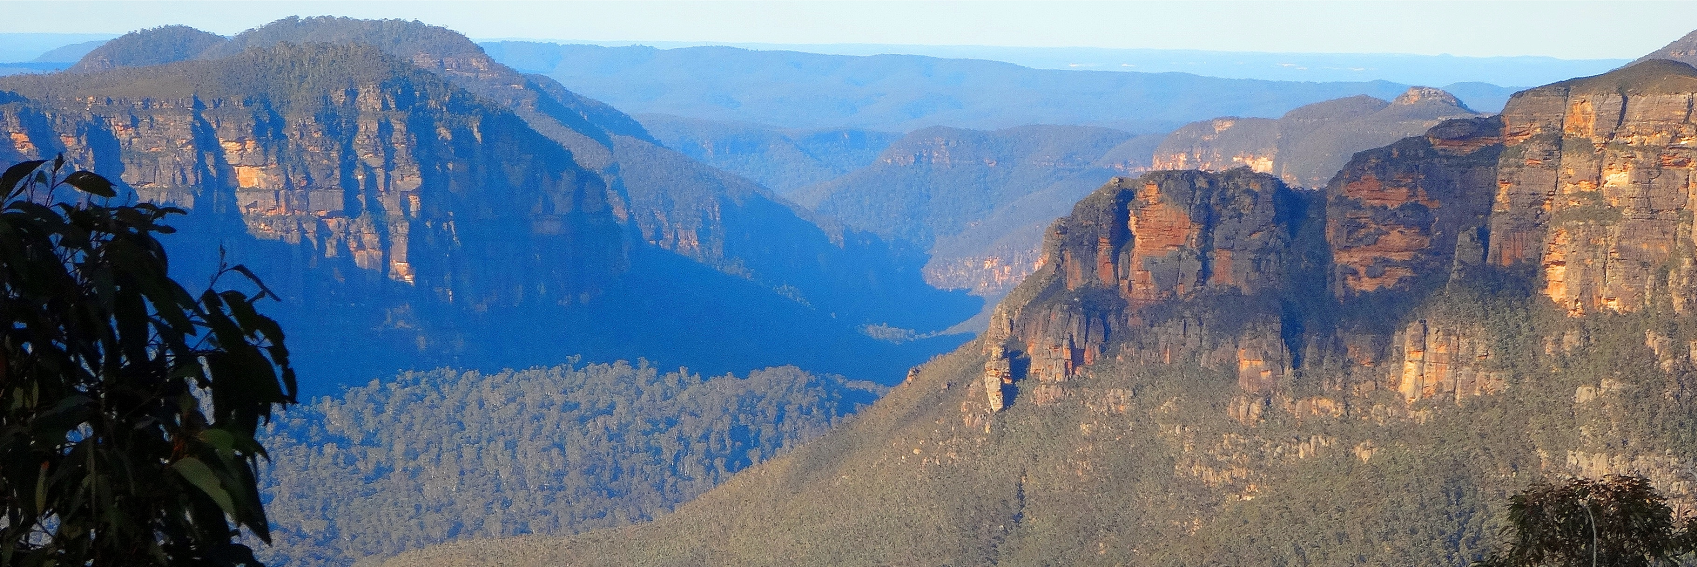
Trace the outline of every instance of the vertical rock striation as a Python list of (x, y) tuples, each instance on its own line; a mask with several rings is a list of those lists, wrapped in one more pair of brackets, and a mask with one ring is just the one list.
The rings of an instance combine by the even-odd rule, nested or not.
[[(1298, 373), (1305, 359), (1341, 361), (1346, 379), (1325, 387), (1360, 391), (1388, 388), (1410, 401), (1465, 398), (1506, 388), (1489, 331), (1463, 316), (1422, 305), (1422, 298), (1485, 272), (1524, 283), (1568, 315), (1635, 312), (1666, 304), (1676, 314), (1690, 311), (1697, 291), (1697, 232), (1694, 227), (1697, 157), (1697, 69), (1675, 61), (1651, 60), (1603, 75), (1567, 81), (1515, 94), (1501, 116), (1444, 120), (1421, 135), (1357, 154), (1321, 191), (1291, 190), (1275, 177), (1243, 167), (1220, 173), (1155, 171), (1135, 180), (1118, 178), (1082, 201), (1048, 233), (1042, 269), (998, 307), (986, 342), (1030, 360), (1029, 376), (1048, 381), (1061, 380), (1106, 357), (1157, 363), (1187, 360), (1235, 373), (1243, 391), (1267, 393)], [(1415, 89), (1386, 108), (1447, 100), (1441, 91)]]
[[(1285, 210), (1301, 199), (1276, 178), (1241, 168), (1222, 173), (1191, 171), (1149, 173), (1137, 179), (1117, 178), (1078, 204), (1072, 215), (1055, 223), (1046, 242), (1044, 266), (997, 308), (985, 343), (1029, 359), (1028, 375), (1043, 381), (1062, 381), (1103, 357), (1114, 345), (1137, 345), (1117, 354), (1153, 362), (1198, 357), (1207, 364), (1237, 369), (1245, 389), (1264, 390), (1284, 374), (1289, 359), (1276, 321), (1260, 320), (1226, 321), (1183, 311), (1183, 306), (1199, 306), (1219, 298), (1251, 298), (1277, 293), (1288, 273), (1292, 228)], [(1023, 298), (1039, 299), (1021, 306)]]

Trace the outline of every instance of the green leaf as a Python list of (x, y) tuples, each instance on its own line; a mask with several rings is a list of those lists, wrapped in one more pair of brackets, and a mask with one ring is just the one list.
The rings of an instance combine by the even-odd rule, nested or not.
[(215, 473), (205, 463), (194, 457), (185, 457), (171, 464), (171, 469), (213, 499), (226, 514), (239, 515), (230, 495), (223, 487)]
[(102, 176), (88, 171), (76, 171), (65, 178), (63, 182), (85, 192), (104, 197), (115, 197), (116, 193), (111, 182)]
[(35, 490), (35, 503), (34, 513), (39, 514), (45, 512), (47, 499), (47, 484), (48, 476), (47, 464), (44, 462), (41, 468), (37, 475), (37, 480)]
[(228, 432), (223, 430), (214, 428), (201, 431), (197, 436), (202, 441), (215, 448), (221, 454), (233, 453), (235, 442), (235, 436)]
[(18, 185), (37, 169), (47, 161), (45, 160), (35, 160), (19, 163), (8, 168), (0, 177), (0, 191), (4, 191), (5, 197), (9, 198), (16, 193)]

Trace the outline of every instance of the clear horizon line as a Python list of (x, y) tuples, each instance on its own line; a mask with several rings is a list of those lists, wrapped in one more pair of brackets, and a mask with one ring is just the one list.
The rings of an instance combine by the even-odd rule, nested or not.
[(1428, 54), (1404, 52), (1342, 51), (1268, 51), (1216, 50), (1173, 48), (1129, 48), (1082, 46), (1047, 46), (966, 44), (869, 43), (838, 42), (834, 43), (789, 43), (666, 40), (600, 40), (545, 38), (517, 36), (485, 37), (467, 37), (475, 43), (510, 41), (519, 42), (551, 43), (565, 45), (594, 45), (612, 47), (643, 46), (659, 49), (673, 49), (693, 47), (726, 47), (749, 48), (748, 46), (771, 47), (865, 47), (932, 48), (1009, 49), (1048, 50), (1086, 50), (1110, 52), (1161, 52), (1215, 54), (1253, 54), (1307, 56), (1357, 55), (1466, 59), (1473, 60), (1496, 59), (1534, 59), (1583, 62), (1629, 62), (1634, 58), (1567, 58), (1544, 55), (1457, 55), (1449, 53)]

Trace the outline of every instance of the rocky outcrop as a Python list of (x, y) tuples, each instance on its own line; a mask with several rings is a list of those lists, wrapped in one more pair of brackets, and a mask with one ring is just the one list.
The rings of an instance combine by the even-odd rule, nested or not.
[[(139, 198), (208, 213), (233, 215), (251, 236), (299, 247), (307, 264), (348, 262), (351, 268), (428, 289), (449, 303), (512, 305), (537, 292), (564, 301), (595, 290), (594, 284), (622, 270), (624, 250), (608, 191), (601, 178), (576, 166), (568, 153), (531, 130), (512, 113), (478, 102), (427, 73), (411, 70), (371, 47), (319, 45), (250, 52), (232, 59), (182, 64), (170, 70), (119, 69), (102, 74), (18, 78), (5, 86), (41, 102), (13, 102), (4, 109), (5, 121), (18, 125), (10, 142), (17, 158), (63, 153), (85, 167), (110, 174), (135, 189)], [(292, 90), (315, 82), (339, 84), (322, 98), (299, 99)], [(263, 73), (276, 82), (266, 88), (229, 92), (250, 73)], [(135, 85), (143, 75), (167, 84)], [(571, 247), (549, 245), (546, 240), (569, 242)]]
[[(1483, 271), (1524, 283), (1569, 315), (1638, 311), (1665, 304), (1676, 314), (1691, 311), (1695, 265), (1693, 220), (1697, 130), (1688, 110), (1697, 104), (1697, 69), (1672, 61), (1654, 60), (1601, 76), (1564, 82), (1516, 94), (1500, 117), (1449, 119), (1412, 138), (1356, 154), (1322, 192), (1292, 191), (1272, 176), (1241, 167), (1224, 173), (1154, 172), (1134, 180), (1118, 178), (1080, 203), (1048, 235), (1042, 268), (997, 309), (987, 341), (1030, 360), (1028, 377), (1055, 382), (1080, 373), (1095, 361), (1109, 359), (1165, 364), (1186, 361), (1235, 372), (1242, 391), (1269, 392), (1299, 373), (1304, 358), (1341, 362), (1346, 377), (1317, 387), (1365, 393), (1381, 388), (1399, 392), (1405, 401), (1461, 400), (1507, 388), (1489, 332), (1453, 314), (1438, 316), (1419, 299)], [(1685, 367), (1674, 342), (1646, 339), (1668, 373)], [(1387, 108), (1448, 100), (1442, 92), (1415, 89)], [(1572, 349), (1545, 345), (1551, 356)]]
[(1213, 171), (1223, 171), (1238, 167), (1247, 167), (1259, 173), (1274, 173), (1279, 137), (1279, 121), (1263, 118), (1223, 117), (1188, 124), (1168, 135), (1156, 149), (1151, 163), (1154, 170), (1176, 170), (1195, 169)]
[(1444, 323), (1422, 319), (1408, 325), (1400, 334), (1399, 349), (1402, 360), (1401, 367), (1394, 369), (1390, 386), (1410, 402), (1434, 398), (1461, 401), (1468, 397), (1500, 392), (1506, 387), (1506, 373), (1490, 368), (1493, 356), (1489, 335), (1477, 324)]
[(1502, 155), (1491, 225), (1490, 261), (1499, 265), (1535, 264), (1542, 270), (1544, 296), (1573, 313), (1642, 310), (1666, 284), (1657, 266), (1675, 260), (1691, 239), (1692, 173), (1697, 164), (1697, 128), (1688, 111), (1697, 95), (1697, 68), (1660, 58), (1600, 76), (1563, 82), (1518, 93), (1505, 108)]
[(1150, 173), (1136, 179), (1117, 178), (1078, 204), (1072, 215), (1055, 223), (1045, 243), (1044, 267), (1019, 287), (993, 314), (986, 340), (987, 348), (1005, 348), (1030, 361), (1026, 376), (1042, 382), (1062, 381), (1106, 356), (1162, 363), (1190, 359), (1211, 367), (1234, 369), (1246, 391), (1265, 391), (1284, 376), (1291, 360), (1276, 319), (1256, 319), (1253, 313), (1235, 314), (1251, 319), (1246, 322), (1224, 321), (1205, 310), (1175, 312), (1171, 306), (1206, 303), (1206, 298), (1263, 296), (1280, 292), (1291, 260), (1289, 210), (1299, 198), (1274, 177), (1241, 168), (1223, 173), (1191, 171)]
[(1296, 108), (1277, 119), (1227, 117), (1193, 123), (1174, 131), (1157, 147), (1153, 160), (1156, 169), (1196, 169), (1219, 171), (1246, 166), (1257, 172), (1274, 174), (1292, 186), (1321, 187), (1356, 153), (1420, 133), (1444, 120), (1478, 116), (1447, 91), (1425, 87), (1413, 87), (1390, 102), (1363, 95), (1327, 101)]
[(1446, 280), (1455, 264), (1482, 264), (1486, 225), (1495, 188), (1500, 121), (1494, 118), (1451, 120), (1431, 129), (1423, 136), (1408, 138), (1386, 147), (1362, 152), (1333, 178), (1327, 189), (1326, 235), (1331, 251), (1333, 292), (1341, 297), (1387, 289), (1407, 290), (1419, 280)]

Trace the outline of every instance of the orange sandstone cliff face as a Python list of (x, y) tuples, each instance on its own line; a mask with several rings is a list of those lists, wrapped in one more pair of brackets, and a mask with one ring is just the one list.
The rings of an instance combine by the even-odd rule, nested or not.
[(1341, 394), (1388, 389), (1411, 402), (1483, 395), (1506, 388), (1489, 331), (1468, 315), (1416, 306), (1425, 298), (1482, 269), (1524, 283), (1557, 309), (1573, 316), (1602, 312), (1631, 312), (1667, 306), (1677, 314), (1692, 310), (1694, 289), (1697, 131), (1690, 109), (1697, 106), (1697, 70), (1680, 62), (1652, 61), (1604, 75), (1517, 93), (1500, 117), (1448, 120), (1415, 137), (1359, 153), (1320, 191), (1292, 189), (1273, 176), (1239, 168), (1221, 173), (1164, 171), (1114, 181), (1078, 204), (1072, 215), (1055, 223), (1045, 244), (1044, 266), (997, 308), (985, 343), (1010, 361), (1013, 379), (1065, 380), (1104, 358), (1161, 363), (1191, 361), (1237, 375), (1240, 387), (1248, 393), (1269, 393), (1311, 363), (1341, 364), (1328, 387)]
[[(1152, 173), (1136, 179), (1117, 178), (1076, 206), (1073, 215), (1054, 224), (1046, 241), (1045, 266), (994, 312), (985, 344), (1000, 347), (1004, 356), (1025, 357), (1030, 377), (1057, 382), (1077, 373), (1117, 345), (1139, 345), (1118, 354), (1159, 363), (1199, 356), (1213, 365), (1238, 369), (1245, 389), (1259, 390), (1277, 381), (1288, 364), (1277, 321), (1258, 318), (1245, 324), (1239, 337), (1211, 332), (1215, 322), (1205, 317), (1157, 313), (1167, 306), (1215, 296), (1253, 297), (1276, 292), (1286, 276), (1292, 227), (1281, 216), (1287, 208), (1300, 207), (1300, 198), (1275, 178), (1241, 168), (1220, 174), (1194, 171)], [(1019, 304), (1029, 294), (1070, 299)]]
[(1693, 171), (1697, 158), (1697, 128), (1689, 111), (1697, 97), (1697, 70), (1675, 61), (1652, 60), (1610, 74), (1549, 85), (1517, 94), (1504, 110), (1503, 148), (1492, 215), (1489, 260), (1497, 265), (1536, 264), (1543, 275), (1543, 295), (1573, 314), (1643, 310), (1671, 285), (1679, 287), (1671, 296), (1688, 296), (1692, 237)]
[(1477, 264), (1483, 261), (1484, 229), (1495, 181), (1495, 168), (1500, 146), (1494, 143), (1501, 122), (1493, 118), (1448, 121), (1422, 136), (1412, 137), (1383, 148), (1361, 152), (1327, 187), (1326, 236), (1333, 263), (1331, 282), (1339, 297), (1388, 289), (1406, 289), (1417, 279), (1447, 279), (1454, 264)]
[[(37, 101), (0, 104), (0, 127), (12, 127), (9, 144), (0, 143), (0, 158), (14, 161), (59, 153), (97, 171), (114, 172), (143, 199), (198, 211), (197, 221), (217, 218), (238, 221), (246, 236), (289, 244), (304, 267), (347, 265), (343, 277), (361, 278), (365, 274), (430, 290), (446, 301), (469, 305), (513, 304), (539, 292), (567, 302), (623, 268), (625, 251), (612, 196), (600, 177), (575, 165), (570, 154), (532, 131), (513, 113), (484, 104), (428, 74), (399, 67), (371, 48), (282, 47), (222, 61), (184, 64), (182, 85), (146, 96), (134, 95), (122, 84), (139, 70), (121, 69), (96, 76), (70, 97), (43, 87)], [(222, 94), (194, 80), (231, 76), (244, 67), (267, 69), (303, 60), (302, 67), (331, 59), (355, 68), (389, 67), (390, 73), (347, 72), (344, 86), (317, 100), (295, 100), (283, 89)], [(27, 92), (38, 85), (15, 84)]]

